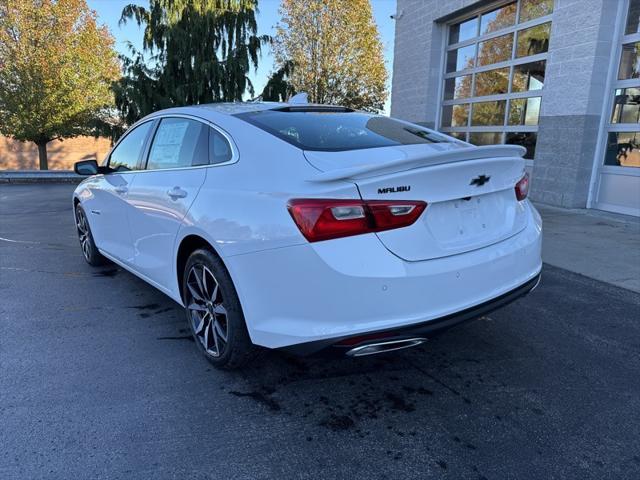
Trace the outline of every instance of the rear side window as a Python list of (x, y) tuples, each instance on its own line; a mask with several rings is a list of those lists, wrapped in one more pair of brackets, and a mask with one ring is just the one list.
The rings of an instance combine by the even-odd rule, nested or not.
[(410, 144), (450, 142), (451, 140), (435, 132), (416, 125), (399, 121), (388, 117), (358, 112), (340, 110), (334, 111), (325, 109), (291, 110), (268, 110), (238, 114), (238, 117), (304, 150), (331, 151), (340, 151)]
[(132, 170), (137, 170), (139, 162), (146, 139), (153, 122), (149, 121), (136, 127), (127, 133), (125, 137), (120, 142), (113, 151), (110, 156), (108, 165), (110, 169), (120, 172)]
[(220, 133), (213, 129), (209, 129), (209, 160), (211, 164), (218, 164), (227, 162), (232, 159), (232, 150), (230, 145), (226, 138)]
[(200, 122), (183, 118), (163, 118), (160, 123), (155, 133), (149, 153), (147, 164), (147, 170), (189, 167), (197, 165), (204, 165), (208, 163), (208, 155), (206, 147), (208, 126)]

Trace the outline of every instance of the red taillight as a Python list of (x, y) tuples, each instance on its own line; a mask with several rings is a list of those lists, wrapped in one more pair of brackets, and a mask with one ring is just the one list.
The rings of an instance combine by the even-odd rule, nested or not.
[(426, 202), (419, 201), (353, 200), (321, 199), (293, 199), (288, 202), (288, 209), (296, 224), (307, 240), (311, 242), (381, 231), (408, 226), (414, 223), (427, 206)]
[(529, 177), (528, 173), (524, 173), (526, 174), (519, 180), (515, 186), (515, 192), (517, 200), (520, 201), (526, 199), (529, 189)]

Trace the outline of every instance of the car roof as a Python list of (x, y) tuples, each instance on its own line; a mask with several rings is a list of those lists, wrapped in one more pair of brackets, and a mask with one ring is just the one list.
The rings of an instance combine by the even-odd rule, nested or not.
[(233, 115), (247, 112), (267, 110), (289, 106), (289, 103), (277, 102), (222, 102), (216, 103), (195, 105), (194, 108), (210, 109), (222, 114)]

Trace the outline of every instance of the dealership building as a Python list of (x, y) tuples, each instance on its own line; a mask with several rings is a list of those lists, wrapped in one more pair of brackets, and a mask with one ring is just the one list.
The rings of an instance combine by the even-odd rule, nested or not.
[(526, 149), (527, 166), (532, 175), (531, 198), (542, 203), (573, 208), (592, 208), (640, 216), (640, 0), (511, 0), (507, 1), (449, 0), (397, 0), (391, 115), (426, 125), (477, 145), (501, 143), (523, 145)]

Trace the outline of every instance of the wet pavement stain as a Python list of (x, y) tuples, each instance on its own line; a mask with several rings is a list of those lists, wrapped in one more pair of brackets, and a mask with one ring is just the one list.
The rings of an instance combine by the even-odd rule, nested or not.
[(189, 335), (184, 335), (186, 336), (173, 336), (157, 337), (158, 340), (186, 340), (191, 342), (195, 342), (193, 336)]
[(135, 306), (128, 307), (130, 308), (140, 310), (152, 310), (157, 309), (161, 307), (161, 305), (157, 303), (152, 303), (143, 305)]
[(348, 430), (354, 428), (356, 424), (352, 418), (346, 415), (341, 415), (331, 414), (320, 422), (319, 425), (328, 428), (333, 431), (339, 431)]
[(258, 391), (245, 392), (233, 391), (228, 392), (234, 396), (241, 397), (248, 397), (265, 406), (270, 410), (275, 412), (281, 410), (280, 404), (265, 393)]
[(116, 276), (119, 272), (120, 270), (116, 268), (111, 268), (113, 269), (108, 269), (94, 272), (91, 274), (95, 277), (106, 277), (110, 278)]

